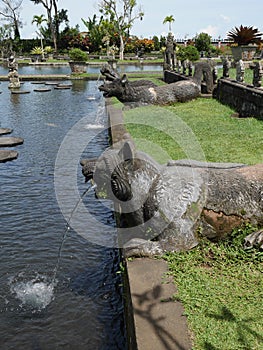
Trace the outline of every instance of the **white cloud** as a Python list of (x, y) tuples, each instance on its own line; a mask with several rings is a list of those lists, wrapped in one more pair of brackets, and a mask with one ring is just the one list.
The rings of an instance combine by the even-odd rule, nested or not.
[(210, 25), (206, 26), (208, 27), (199, 30), (199, 33), (201, 33), (201, 32), (209, 34), (212, 38), (217, 37), (218, 33), (218, 27)]
[(231, 22), (230, 21), (230, 17), (226, 16), (222, 14), (219, 16), (227, 23)]

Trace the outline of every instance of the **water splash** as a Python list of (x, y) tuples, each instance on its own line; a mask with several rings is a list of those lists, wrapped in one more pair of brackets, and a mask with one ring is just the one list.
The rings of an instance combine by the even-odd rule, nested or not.
[(83, 128), (88, 129), (100, 129), (104, 128), (104, 125), (100, 124), (88, 124)]
[(10, 288), (11, 292), (20, 302), (20, 307), (23, 308), (23, 307), (30, 308), (32, 312), (40, 311), (46, 308), (51, 302), (54, 298), (54, 292), (55, 284), (54, 282), (50, 283), (46, 276), (37, 275), (33, 278), (27, 281), (21, 280), (21, 278), (25, 276), (21, 275), (12, 279), (10, 282)]
[(9, 282), (10, 286), (11, 293), (20, 301), (20, 306), (21, 308), (25, 307), (30, 309), (32, 313), (38, 312), (46, 308), (51, 302), (54, 298), (54, 290), (57, 284), (56, 279), (57, 274), (62, 252), (63, 246), (70, 228), (70, 222), (81, 201), (88, 192), (97, 186), (94, 185), (85, 190), (76, 204), (72, 211), (67, 223), (65, 231), (64, 231), (58, 253), (57, 261), (54, 269), (52, 278), (42, 275), (35, 273), (35, 276), (26, 277), (24, 272), (20, 273), (18, 276), (10, 278)]

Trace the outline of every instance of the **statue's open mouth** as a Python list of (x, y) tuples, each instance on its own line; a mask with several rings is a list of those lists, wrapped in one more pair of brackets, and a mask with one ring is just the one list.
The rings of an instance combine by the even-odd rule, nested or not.
[(107, 89), (106, 88), (104, 85), (100, 85), (102, 86), (99, 86), (99, 90), (103, 92), (103, 96), (106, 97), (110, 97), (110, 91)]

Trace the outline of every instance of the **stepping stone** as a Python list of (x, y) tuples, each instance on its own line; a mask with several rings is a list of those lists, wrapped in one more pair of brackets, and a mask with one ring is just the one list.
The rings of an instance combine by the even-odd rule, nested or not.
[(11, 94), (27, 94), (31, 92), (32, 91), (26, 90), (13, 90), (12, 89)]
[(69, 89), (73, 86), (72, 85), (68, 84), (58, 84), (58, 85), (53, 88), (56, 89)]
[(47, 92), (52, 90), (49, 88), (37, 88), (32, 91), (39, 92)]
[(45, 82), (45, 85), (58, 85), (59, 83), (58, 82), (54, 82), (50, 81), (51, 82)]
[(31, 84), (36, 84), (34, 85), (39, 84), (45, 84), (45, 82), (43, 81), (32, 81)]
[(18, 152), (16, 151), (11, 150), (11, 151), (4, 150), (0, 150), (0, 163), (3, 162), (11, 161), (12, 160), (17, 159), (18, 155)]
[(12, 133), (13, 129), (7, 128), (0, 128), (0, 135), (4, 135)]
[(23, 138), (15, 137), (0, 137), (0, 147), (10, 147), (18, 145), (23, 144), (24, 140)]

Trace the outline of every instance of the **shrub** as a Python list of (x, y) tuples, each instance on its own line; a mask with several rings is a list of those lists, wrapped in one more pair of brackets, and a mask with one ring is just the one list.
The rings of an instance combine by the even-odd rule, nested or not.
[(30, 53), (33, 55), (42, 55), (44, 52), (42, 48), (40, 47), (34, 47), (31, 51)]
[(78, 48), (74, 48), (70, 50), (69, 53), (70, 60), (75, 61), (85, 61), (83, 62), (87, 61), (87, 53)]
[(181, 46), (179, 47), (176, 53), (177, 58), (182, 61), (188, 60), (192, 62), (196, 61), (200, 58), (199, 53), (196, 47), (195, 47), (191, 45), (185, 47)]

